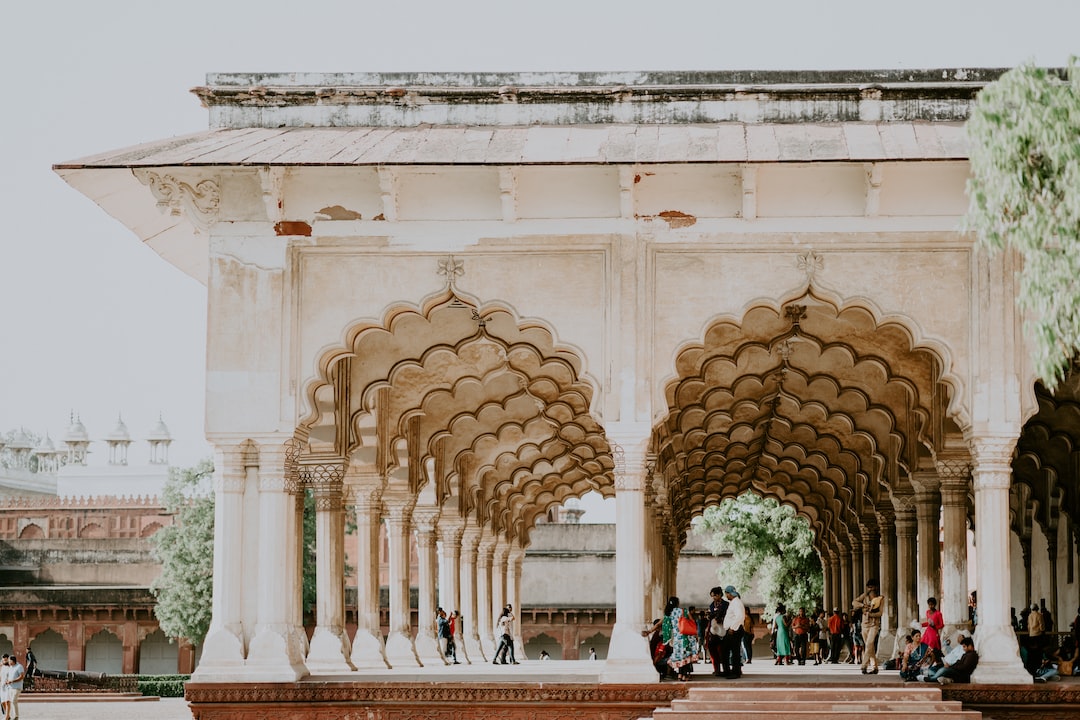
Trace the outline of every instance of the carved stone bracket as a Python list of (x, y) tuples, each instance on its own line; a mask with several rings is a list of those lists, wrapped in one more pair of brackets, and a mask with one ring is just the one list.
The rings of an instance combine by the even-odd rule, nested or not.
[(133, 174), (141, 183), (149, 188), (157, 203), (158, 208), (174, 216), (184, 215), (195, 226), (200, 230), (206, 230), (219, 219), (221, 194), (218, 183), (210, 179), (204, 179), (192, 184), (181, 180), (170, 174), (161, 174), (145, 169), (134, 169)]

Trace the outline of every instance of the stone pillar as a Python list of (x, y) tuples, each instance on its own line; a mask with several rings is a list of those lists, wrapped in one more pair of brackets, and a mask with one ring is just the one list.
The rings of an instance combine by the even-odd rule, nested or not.
[(865, 525), (861, 528), (863, 573), (863, 587), (870, 579), (879, 579), (879, 591), (882, 587), (881, 553), (881, 536), (876, 526)]
[(897, 562), (897, 546), (894, 522), (893, 507), (882, 507), (877, 516), (881, 550), (880, 563), (880, 573), (881, 591), (884, 598), (884, 606), (882, 618), (882, 628), (879, 643), (879, 656), (896, 657), (903, 653), (902, 636), (898, 629)]
[(841, 545), (838, 552), (839, 560), (839, 574), (840, 578), (839, 597), (841, 611), (850, 615), (853, 597), (852, 574), (852, 559), (850, 549)]
[(907, 494), (893, 493), (893, 500), (895, 513), (897, 572), (897, 614), (898, 620), (897, 643), (901, 642), (902, 636), (921, 618), (916, 591), (916, 548), (917, 521), (913, 495)]
[(970, 463), (967, 458), (939, 458), (937, 464), (941, 481), (942, 517), (944, 539), (942, 569), (942, 590), (941, 607), (944, 619), (946, 637), (954, 638), (960, 629), (970, 630), (968, 619), (968, 605), (967, 518), (970, 472)]
[[(439, 556), (440, 568), (439, 605), (443, 607), (449, 617), (455, 611), (461, 613), (460, 569), (461, 541), (464, 524), (458, 517), (447, 517), (448, 511), (445, 507), (436, 530), (440, 551)], [(454, 641), (459, 662), (467, 659), (460, 620), (455, 625)]]
[(297, 535), (302, 530), (297, 524), (296, 500), (297, 484), (294, 446), (290, 446), (290, 456), (287, 461), (285, 443), (269, 443), (259, 447), (259, 531), (258, 604), (255, 636), (251, 641), (247, 661), (248, 679), (266, 682), (293, 682), (309, 674), (304, 663), (305, 646), (299, 639), (304, 629), (296, 626), (294, 612), (302, 591), (296, 560)]
[(507, 560), (507, 602), (513, 605), (514, 610), (517, 620), (514, 626), (514, 640), (515, 656), (520, 659), (526, 658), (522, 634), (522, 626), (524, 618), (521, 595), (521, 580), (525, 550), (517, 540), (511, 547)]
[(829, 554), (829, 566), (830, 588), (831, 604), (833, 608), (842, 608), (842, 597), (840, 589), (841, 585), (840, 558), (838, 552), (834, 552)]
[(495, 540), (491, 533), (489, 528), (485, 528), (478, 545), (476, 560), (476, 591), (477, 605), (476, 624), (481, 646), (485, 657), (494, 657), (496, 647), (493, 638), (492, 573), (492, 563)]
[[(648, 435), (635, 438), (623, 438), (621, 445), (613, 445), (615, 457), (616, 519), (616, 621), (612, 631), (608, 654), (599, 680), (604, 683), (655, 683), (659, 679), (650, 659), (647, 639), (641, 634), (646, 627), (643, 588), (645, 584), (643, 557), (645, 553), (644, 502), (643, 492), (645, 480), (651, 469), (646, 467), (645, 449), (648, 441)], [(650, 465), (655, 461), (649, 458)]]
[(822, 608), (831, 612), (831, 608), (835, 606), (832, 593), (832, 570), (828, 556), (819, 552), (819, 559), (821, 564), (823, 577), (822, 602)]
[(328, 674), (348, 672), (357, 669), (350, 660), (351, 646), (345, 627), (344, 569), (345, 565), (344, 539), (345, 531), (345, 517), (343, 495), (344, 461), (337, 463), (306, 464), (302, 466), (305, 481), (314, 494), (316, 519), (316, 626), (310, 642), (307, 659), (308, 670), (313, 673)]
[(981, 683), (1031, 683), (1031, 679), (1020, 662), (1017, 640), (1010, 621), (1009, 493), (1012, 475), (1011, 462), (1016, 435), (982, 435), (972, 438), (973, 480), (975, 490), (977, 578), (979, 617), (975, 638), (980, 661), (972, 680)]
[[(491, 570), (491, 589), (492, 595), (491, 599), (493, 611), (493, 619), (500, 615), (507, 602), (507, 559), (510, 549), (509, 544), (501, 534), (494, 545), (493, 550)], [(520, 609), (515, 605), (513, 611), (518, 618)]]
[(418, 551), (418, 616), (416, 636), (414, 642), (417, 655), (425, 665), (447, 664), (440, 650), (437, 635), (435, 578), (437, 573), (437, 563), (435, 526), (439, 513), (438, 508), (415, 508), (412, 515)]
[(911, 482), (915, 489), (915, 505), (917, 521), (917, 553), (918, 601), (921, 607), (925, 606), (929, 597), (941, 598), (940, 570), (941, 564), (941, 505), (940, 484), (936, 469), (915, 471), (911, 475)]
[(851, 560), (852, 574), (851, 583), (853, 590), (853, 598), (865, 591), (865, 580), (868, 578), (864, 574), (862, 539), (861, 536), (853, 539), (851, 554)]
[[(200, 682), (229, 681), (234, 678), (228, 673), (241, 670), (245, 663), (245, 630), (242, 620), (242, 605), (244, 597), (243, 536), (245, 520), (243, 500), (248, 478), (248, 469), (245, 465), (245, 454), (238, 445), (217, 444), (215, 448), (214, 482), (215, 504), (212, 613), (211, 623), (204, 641), (201, 662), (194, 676)], [(253, 482), (257, 485), (254, 468), (251, 469)], [(257, 462), (257, 453), (253, 460)]]
[(461, 599), (461, 630), (465, 642), (458, 649), (464, 648), (466, 658), (469, 663), (486, 661), (479, 635), (476, 568), (479, 542), (481, 537), (481, 529), (471, 525), (464, 528), (461, 543), (460, 583)]
[(379, 536), (382, 512), (381, 496), (382, 492), (382, 480), (379, 475), (354, 473), (350, 470), (348, 477), (349, 491), (348, 498), (354, 506), (356, 519), (357, 555), (355, 560), (357, 580), (357, 627), (352, 643), (351, 662), (358, 668), (385, 669), (390, 667), (386, 658), (379, 609), (379, 553), (380, 549)]
[(410, 577), (409, 573), (412, 505), (413, 499), (403, 495), (384, 496), (385, 516), (389, 549), (389, 630), (386, 642), (386, 657), (391, 666), (398, 668), (422, 666), (412, 641), (410, 599)]

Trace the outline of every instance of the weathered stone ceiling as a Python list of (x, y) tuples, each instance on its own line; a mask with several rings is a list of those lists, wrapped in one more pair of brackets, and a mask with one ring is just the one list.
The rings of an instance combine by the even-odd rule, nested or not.
[(739, 320), (721, 320), (708, 329), (701, 344), (686, 348), (677, 358), (678, 377), (666, 389), (669, 413), (655, 434), (660, 466), (671, 487), (674, 526), (680, 529), (712, 503), (750, 491), (791, 504), (813, 524), (819, 542), (849, 545), (873, 519), (876, 507), (889, 502), (889, 491), (933, 449), (944, 387), (939, 381), (942, 362), (932, 351), (915, 347), (911, 331), (896, 322), (878, 322), (870, 311), (861, 307), (838, 308), (809, 294), (782, 307), (755, 307)]
[(1044, 534), (1052, 543), (1056, 543), (1059, 512), (1064, 512), (1074, 524), (1080, 519), (1080, 489), (1077, 485), (1077, 473), (1080, 468), (1080, 377), (1074, 373), (1052, 393), (1039, 383), (1035, 386), (1038, 411), (1025, 425), (1020, 436), (1013, 465), (1013, 486), (1011, 500), (1012, 526), (1021, 538), (1030, 538), (1031, 522), (1037, 522)]
[(347, 348), (328, 352), (324, 357), (324, 379), (308, 390), (315, 412), (304, 422), (313, 450), (331, 452), (371, 466), (371, 471), (416, 493), (433, 482), (436, 502), (510, 537), (523, 537), (550, 506), (593, 490), (609, 496), (613, 491), (613, 458), (601, 428), (589, 413), (592, 388), (580, 378), (581, 362), (574, 354), (556, 346), (550, 333), (542, 327), (519, 325), (508, 311), (489, 307), (478, 313), (449, 290), (425, 309), (393, 312), (381, 326), (359, 326), (350, 333)]

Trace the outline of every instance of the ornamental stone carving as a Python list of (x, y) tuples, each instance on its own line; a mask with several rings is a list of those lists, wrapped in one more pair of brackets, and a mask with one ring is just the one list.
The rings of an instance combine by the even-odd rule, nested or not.
[(204, 179), (191, 184), (168, 174), (160, 174), (146, 169), (136, 169), (132, 171), (136, 178), (150, 189), (159, 209), (174, 216), (184, 216), (200, 230), (206, 230), (218, 220), (220, 212), (220, 189), (216, 180)]

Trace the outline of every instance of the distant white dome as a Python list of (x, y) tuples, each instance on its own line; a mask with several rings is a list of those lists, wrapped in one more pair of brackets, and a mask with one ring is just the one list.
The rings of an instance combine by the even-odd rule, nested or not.
[(39, 455), (55, 454), (55, 445), (50, 436), (46, 433), (45, 437), (41, 441), (35, 451)]
[(24, 429), (20, 428), (16, 433), (8, 446), (9, 448), (14, 450), (31, 449), (33, 445), (30, 439), (27, 435)]
[(147, 439), (150, 441), (172, 441), (171, 433), (161, 417), (159, 415), (159, 421), (151, 432)]
[(78, 417), (73, 417), (72, 421), (63, 440), (68, 443), (77, 442), (89, 442), (87, 430)]
[(112, 442), (130, 442), (131, 440), (126, 424), (123, 422), (122, 417), (118, 416), (117, 424), (110, 434), (107, 436), (106, 440)]

